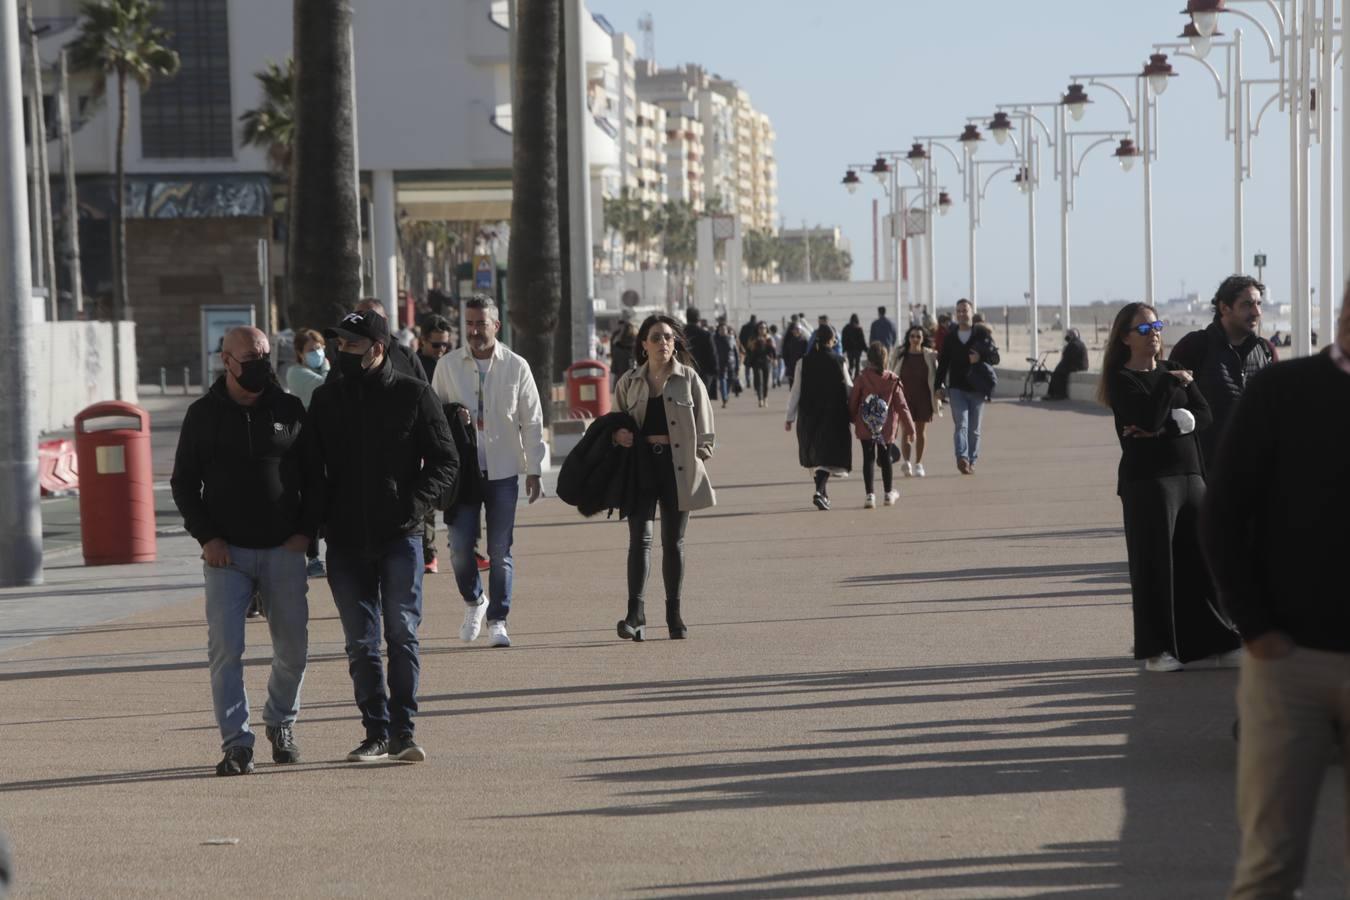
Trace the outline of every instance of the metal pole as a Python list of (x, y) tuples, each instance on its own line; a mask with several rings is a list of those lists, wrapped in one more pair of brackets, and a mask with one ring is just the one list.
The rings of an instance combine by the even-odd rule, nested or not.
[[(969, 247), (968, 251), (969, 279), (969, 299), (973, 309), (978, 308), (977, 287), (977, 209), (979, 185), (977, 171), (973, 157), (968, 157), (966, 165), (970, 189), (968, 196), (969, 228)], [(931, 314), (936, 317), (937, 309), (930, 309)]]
[[(1341, 146), (1343, 155), (1341, 193), (1342, 206), (1341, 211), (1342, 275), (1340, 284), (1343, 288), (1350, 280), (1350, 151), (1350, 115), (1343, 111), (1341, 117)], [(1341, 101), (1343, 105), (1350, 96), (1350, 58), (1344, 58), (1342, 64), (1342, 80)], [(1344, 49), (1346, 40), (1343, 34), (1342, 46)]]
[(22, 85), (16, 0), (0, 0), (0, 137), (0, 378), (8, 388), (0, 393), (0, 495), (6, 499), (0, 505), (0, 587), (41, 584), (42, 577), (42, 552), (37, 459), (37, 429), (30, 404), (30, 369), (32, 302), (29, 235), (26, 218), (28, 205), (22, 118)]
[(84, 310), (79, 236), (78, 197), (74, 165), (73, 144), (70, 116), (67, 53), (63, 50), (60, 54), (57, 105), (63, 175), (65, 186), (65, 208), (63, 216), (64, 250), (63, 254), (73, 301), (75, 318), (82, 318)]
[(1070, 286), (1069, 239), (1070, 185), (1074, 176), (1072, 147), (1066, 127), (1064, 106), (1058, 107), (1058, 121), (1060, 148), (1061, 252), (1061, 310), (1062, 330), (1067, 333), (1071, 326), (1071, 295)]
[(34, 29), (32, 14), (32, 0), (26, 0), (24, 14), (30, 55), (35, 118), (37, 129), (34, 138), (34, 146), (37, 156), (37, 166), (39, 190), (36, 199), (41, 220), (43, 249), (41, 261), (44, 283), (48, 284), (48, 316), (51, 321), (58, 320), (54, 238), (47, 139), (47, 125), (45, 111), (42, 66), (37, 35)]
[(1299, 127), (1299, 180), (1298, 185), (1300, 254), (1296, 262), (1300, 275), (1300, 290), (1299, 301), (1301, 321), (1300, 333), (1296, 341), (1304, 341), (1300, 356), (1312, 353), (1311, 333), (1313, 324), (1312, 313), (1312, 267), (1310, 190), (1311, 170), (1311, 102), (1314, 77), (1313, 50), (1315, 44), (1314, 23), (1314, 0), (1303, 0), (1300, 46), (1300, 96), (1297, 108)]
[(1294, 356), (1307, 353), (1306, 323), (1301, 322), (1301, 290), (1299, 266), (1300, 252), (1300, 190), (1300, 145), (1299, 112), (1301, 94), (1297, 18), (1290, 16), (1288, 46), (1284, 55), (1287, 59), (1287, 83), (1281, 85), (1281, 90), (1288, 90), (1288, 118), (1290, 130), (1289, 172), (1290, 178), (1290, 217), (1289, 221), (1290, 251), (1289, 265), (1290, 277), (1290, 315), (1291, 351)]
[(1028, 209), (1029, 263), (1029, 290), (1028, 301), (1030, 348), (1030, 357), (1039, 358), (1037, 261), (1036, 256), (1036, 214), (1035, 206), (1037, 177), (1033, 169), (1037, 142), (1029, 113), (1024, 119), (1026, 155), (1027, 165), (1026, 169)]
[(587, 79), (582, 37), (583, 9), (582, 0), (565, 0), (563, 7), (565, 48), (567, 109), (573, 113), (568, 131), (569, 199), (571, 263), (572, 362), (590, 356), (594, 328), (591, 185), (589, 149), (586, 138), (589, 116), (586, 99)]
[(1233, 41), (1233, 62), (1229, 72), (1228, 89), (1233, 99), (1234, 109), (1234, 149), (1235, 153), (1234, 214), (1234, 273), (1245, 272), (1244, 223), (1244, 166), (1248, 133), (1244, 117), (1245, 111), (1243, 99), (1242, 76), (1242, 29), (1235, 29)]
[(906, 320), (904, 316), (904, 296), (902, 284), (901, 245), (903, 239), (900, 224), (901, 217), (898, 211), (903, 205), (899, 182), (899, 161), (891, 165), (889, 201), (890, 206), (888, 247), (890, 251), (895, 288), (894, 300), (895, 304), (897, 330)]
[(927, 298), (930, 313), (937, 308), (935, 239), (936, 219), (936, 203), (937, 195), (935, 189), (936, 174), (933, 162), (933, 146), (930, 140), (928, 150), (928, 157), (926, 162), (925, 195), (926, 224)]
[(1339, 294), (1334, 285), (1334, 166), (1336, 150), (1333, 117), (1335, 90), (1333, 55), (1334, 0), (1323, 0), (1323, 7), (1319, 53), (1320, 68), (1318, 106), (1320, 118), (1319, 134), (1321, 174), (1319, 193), (1320, 221), (1319, 336), (1323, 347), (1330, 343), (1334, 335), (1333, 304)]
[(37, 156), (37, 138), (39, 123), (37, 113), (38, 103), (33, 102), (31, 93), (27, 112), (28, 134), (33, 136), (29, 143), (28, 152), (29, 167), (28, 171), (29, 223), (30, 273), (33, 286), (46, 286), (45, 271), (45, 249), (42, 244), (43, 233), (40, 207), (41, 193), (40, 169)]
[(1139, 105), (1139, 114), (1142, 121), (1143, 153), (1144, 215), (1145, 224), (1144, 247), (1145, 275), (1145, 302), (1151, 306), (1155, 305), (1155, 291), (1151, 162), (1153, 153), (1153, 125), (1150, 112), (1153, 102), (1149, 96), (1150, 89), (1145, 78), (1138, 79), (1142, 101)]
[(159, 369), (159, 383), (161, 396), (167, 394), (167, 371), (166, 367), (162, 366)]

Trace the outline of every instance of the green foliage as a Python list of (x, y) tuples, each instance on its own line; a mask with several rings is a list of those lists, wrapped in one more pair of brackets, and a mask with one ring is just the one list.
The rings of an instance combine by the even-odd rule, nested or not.
[(181, 63), (178, 53), (168, 47), (171, 38), (168, 32), (154, 24), (153, 19), (159, 8), (149, 0), (85, 0), (80, 7), (81, 20), (79, 33), (68, 46), (72, 67), (77, 70), (98, 71), (135, 80), (142, 89), (147, 89), (155, 78), (171, 77), (177, 74)]
[(239, 117), (243, 145), (264, 148), (274, 168), (280, 173), (288, 172), (293, 149), (295, 125), (294, 119), (295, 67), (293, 58), (288, 56), (282, 65), (270, 60), (264, 70), (254, 74), (262, 90), (261, 106), (246, 111)]

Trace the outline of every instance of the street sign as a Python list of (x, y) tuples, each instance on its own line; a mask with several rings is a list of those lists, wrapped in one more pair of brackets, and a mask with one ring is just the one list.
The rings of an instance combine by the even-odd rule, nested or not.
[(495, 274), (492, 257), (488, 255), (474, 255), (474, 290), (492, 294)]
[(926, 234), (927, 230), (927, 213), (923, 210), (908, 210), (905, 222), (905, 236), (914, 236)]
[(711, 217), (713, 224), (713, 235), (715, 240), (727, 240), (732, 239), (735, 235), (735, 216), (729, 215), (716, 215)]
[(1268, 265), (1266, 253), (1255, 254), (1254, 262), (1254, 266), (1258, 268), (1263, 268)]

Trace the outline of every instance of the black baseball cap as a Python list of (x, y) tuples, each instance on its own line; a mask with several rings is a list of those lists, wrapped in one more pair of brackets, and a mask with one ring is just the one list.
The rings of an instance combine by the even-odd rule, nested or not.
[(387, 347), (391, 341), (387, 318), (372, 310), (349, 313), (334, 327), (324, 330), (325, 338), (343, 338), (349, 340), (371, 340)]

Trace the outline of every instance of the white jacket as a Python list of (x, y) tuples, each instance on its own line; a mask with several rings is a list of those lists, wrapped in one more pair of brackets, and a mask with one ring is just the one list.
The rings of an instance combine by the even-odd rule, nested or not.
[[(484, 433), (488, 478), (494, 480), (529, 475), (541, 475), (546, 449), (543, 439), (543, 418), (540, 398), (528, 363), (498, 340), (484, 387)], [(478, 367), (467, 345), (444, 357), (436, 367), (432, 383), (433, 391), (446, 403), (461, 403), (474, 415), (477, 409)]]

